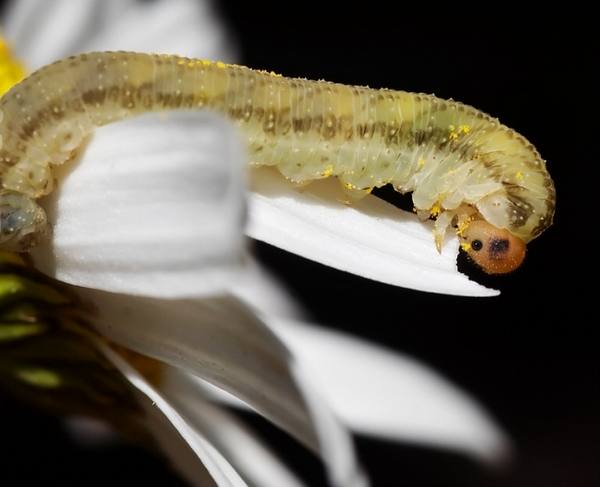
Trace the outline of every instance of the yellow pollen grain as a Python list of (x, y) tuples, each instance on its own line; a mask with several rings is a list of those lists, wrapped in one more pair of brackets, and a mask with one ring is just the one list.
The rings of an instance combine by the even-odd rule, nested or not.
[(321, 174), (324, 177), (330, 177), (333, 173), (334, 170), (333, 165), (328, 165)]
[(425, 159), (421, 157), (421, 158), (418, 159), (418, 167), (420, 168), (424, 166), (425, 164)]
[(463, 221), (459, 221), (457, 228), (457, 234), (461, 236), (463, 235), (465, 231), (468, 227), (471, 221), (471, 219), (467, 219)]
[(25, 77), (25, 69), (21, 62), (18, 61), (13, 55), (9, 46), (5, 40), (0, 35), (0, 96), (4, 95), (13, 86)]
[(433, 217), (435, 217), (439, 215), (441, 211), (441, 206), (439, 203), (435, 203), (430, 210), (430, 215)]
[(466, 242), (464, 242), (460, 244), (461, 249), (466, 252), (468, 252), (471, 248), (471, 247), (470, 243)]
[(515, 177), (519, 180), (523, 180), (524, 178), (524, 176), (522, 172), (521, 171), (517, 171), (517, 174), (516, 172)]

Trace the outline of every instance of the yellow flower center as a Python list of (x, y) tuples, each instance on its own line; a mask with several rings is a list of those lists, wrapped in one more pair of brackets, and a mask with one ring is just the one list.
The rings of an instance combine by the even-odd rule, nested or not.
[(6, 40), (0, 35), (0, 96), (4, 95), (9, 89), (25, 77), (25, 69), (22, 63), (14, 57)]

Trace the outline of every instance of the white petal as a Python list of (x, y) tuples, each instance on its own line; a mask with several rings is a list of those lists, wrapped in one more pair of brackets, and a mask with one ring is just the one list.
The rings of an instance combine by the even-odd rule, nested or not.
[[(337, 417), (331, 412), (329, 405), (323, 407), (322, 395), (314, 393), (312, 383), (314, 379), (308, 370), (297, 362), (293, 363), (293, 373), (296, 380), (299, 384), (304, 384), (303, 388), (305, 396), (311, 407), (312, 418), (320, 431), (322, 455), (333, 460), (332, 464), (335, 468), (330, 471), (330, 480), (335, 485), (342, 485), (348, 487), (365, 487), (369, 484), (368, 480), (361, 471), (356, 469), (353, 465), (356, 460), (353, 453), (349, 451), (348, 441), (343, 430), (339, 425)], [(244, 410), (254, 410), (251, 406), (225, 390), (221, 389), (198, 377), (188, 376), (188, 387), (195, 390), (197, 394), (211, 398), (216, 401)], [(348, 477), (347, 471), (354, 471), (353, 477)], [(346, 444), (344, 448), (339, 447)]]
[[(331, 483), (335, 485), (342, 485), (346, 487), (367, 487), (369, 483), (365, 475), (353, 465), (356, 460), (355, 456), (349, 449), (348, 440), (336, 417), (331, 411), (327, 403), (327, 407), (323, 407), (325, 403), (321, 400), (322, 394), (314, 393), (312, 384), (314, 379), (308, 370), (295, 361), (292, 368), (295, 379), (299, 384), (303, 384), (304, 396), (310, 404), (312, 418), (320, 432), (322, 456), (333, 459), (332, 468), (329, 473)], [(190, 394), (206, 397), (221, 403), (244, 410), (253, 411), (252, 406), (230, 393), (213, 385), (205, 380), (187, 373), (181, 373), (179, 379), (190, 390)], [(355, 472), (352, 476), (348, 476), (348, 471)], [(275, 485), (288, 485), (284, 483)]]
[(213, 401), (225, 404), (229, 406), (249, 412), (251, 411), (255, 411), (251, 406), (234, 395), (216, 386), (200, 377), (184, 371), (187, 377), (194, 386), (199, 391), (198, 393), (204, 397), (206, 397)]
[(459, 450), (490, 463), (502, 463), (510, 454), (510, 443), (505, 434), (481, 406), (450, 382), (417, 361), (344, 334), (279, 319), (269, 319), (268, 322), (295, 354), (306, 369), (320, 393), (344, 422), (356, 431), (393, 440), (408, 441), (439, 447)]
[[(186, 422), (173, 406), (121, 357), (102, 342), (98, 341), (97, 345), (109, 361), (118, 369), (137, 392), (138, 401), (148, 415), (155, 420), (151, 432), (156, 434), (157, 440), (162, 443), (168, 453), (173, 446), (173, 434), (176, 432), (190, 449), (194, 452), (199, 460), (193, 474), (189, 474), (190, 470), (187, 464), (184, 471), (188, 472), (189, 480), (195, 485), (202, 486), (207, 485), (207, 478), (202, 471), (201, 466), (205, 467), (213, 481), (209, 483), (222, 487), (246, 487), (246, 483), (241, 479), (235, 470), (208, 440), (201, 433)], [(157, 430), (157, 426), (166, 426), (166, 430)], [(178, 460), (180, 468), (183, 462), (175, 456), (173, 460)], [(183, 453), (179, 449), (178, 454)], [(172, 429), (176, 431), (168, 431)]]
[(228, 124), (209, 114), (177, 112), (166, 116), (153, 114), (109, 125), (98, 130), (79, 163), (60, 179), (59, 187), (44, 203), (54, 228), (53, 237), (33, 251), (36, 266), (51, 276), (71, 284), (108, 290), (162, 297), (198, 295), (215, 292), (229, 285), (234, 268), (241, 261), (243, 238), (241, 227), (244, 212), (243, 195), (243, 162), (237, 136)]
[(276, 456), (271, 450), (261, 443), (257, 437), (239, 421), (225, 410), (211, 401), (204, 399), (194, 380), (188, 375), (177, 369), (167, 366), (162, 366), (160, 382), (156, 387), (169, 402), (174, 405), (183, 417), (198, 430), (202, 432), (211, 442), (228, 460), (240, 475), (248, 484), (263, 487), (302, 487), (302, 483)]
[(250, 218), (247, 233), (251, 237), (329, 266), (381, 282), (413, 289), (446, 294), (472, 296), (495, 296), (499, 291), (486, 288), (470, 280), (456, 269), (457, 238), (447, 240), (441, 255), (437, 253), (433, 241), (431, 225), (419, 222), (414, 215), (404, 212), (376, 197), (368, 196), (350, 207), (341, 202), (345, 198), (339, 188), (339, 183), (332, 179), (318, 181), (302, 189), (294, 188), (271, 168), (252, 170), (252, 192), (249, 204)]
[(103, 29), (98, 31), (98, 35), (88, 41), (85, 46), (79, 47), (79, 52), (94, 50), (127, 50), (139, 52), (151, 52), (183, 55), (189, 57), (207, 58), (228, 61), (233, 60), (234, 50), (222, 24), (212, 7), (212, 2), (183, 0), (161, 0), (159, 1), (138, 3), (137, 8), (129, 10)]
[(125, 50), (168, 53), (227, 60), (232, 58), (231, 46), (218, 19), (208, 2), (184, 0), (162, 0), (151, 2), (127, 0), (56, 0), (19, 0), (11, 3), (3, 22), (3, 29), (19, 57), (24, 60), (30, 71), (56, 60), (77, 53), (95, 50)]
[(4, 35), (10, 40), (17, 55), (24, 60), (28, 68), (32, 70), (76, 52), (92, 37), (112, 24), (120, 16), (131, 10), (137, 10), (135, 0), (79, 0), (75, 2), (71, 0), (16, 0), (11, 2), (3, 21)]
[(299, 361), (293, 361), (290, 366), (296, 383), (303, 393), (311, 418), (314, 423), (319, 434), (321, 456), (328, 461), (330, 467), (329, 472), (329, 480), (332, 485), (347, 487), (369, 487), (369, 482), (363, 471), (357, 468), (357, 461), (350, 438), (345, 428), (341, 426), (337, 417), (330, 408), (328, 403), (322, 400), (323, 396), (316, 392), (312, 385), (312, 370)]
[[(335, 485), (347, 487), (364, 485), (364, 480), (354, 458), (352, 443), (346, 431), (328, 415), (326, 404), (320, 404), (308, 390), (306, 382), (302, 377), (287, 350), (265, 325), (255, 317), (254, 313), (233, 296), (198, 300), (165, 300), (116, 294), (82, 288), (77, 291), (83, 300), (93, 303), (97, 313), (90, 317), (92, 324), (103, 336), (133, 350), (196, 374), (239, 397), (259, 412), (314, 450), (320, 452)], [(306, 394), (311, 394), (306, 402)]]

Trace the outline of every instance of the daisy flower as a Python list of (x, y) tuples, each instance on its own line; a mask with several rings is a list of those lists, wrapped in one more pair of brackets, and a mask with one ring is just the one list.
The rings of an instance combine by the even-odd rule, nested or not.
[[(415, 361), (351, 337), (297, 321), (301, 314), (277, 284), (252, 260), (244, 234), (336, 268), (392, 284), (433, 292), (480, 296), (495, 294), (456, 272), (456, 243), (449, 242), (440, 258), (434, 250), (430, 229), (372, 196), (352, 208), (337, 203), (327, 182), (300, 192), (266, 170), (252, 173), (252, 191), (246, 196), (245, 155), (235, 132), (225, 121), (208, 114), (182, 113), (138, 118), (100, 128), (75, 163), (58, 170), (59, 188), (43, 202), (53, 227), (53, 237), (31, 253), (33, 265), (55, 281), (40, 276), (25, 260), (12, 254), (4, 254), (0, 291), (10, 297), (0, 325), (4, 382), (20, 394), (40, 400), (38, 391), (52, 392), (48, 405), (63, 401), (78, 412), (99, 415), (126, 430), (149, 431), (191, 483), (199, 485), (303, 485), (264, 445), (221, 406), (225, 403), (251, 409), (281, 427), (323, 459), (331, 485), (360, 486), (368, 483), (356, 458), (348, 427), (358, 432), (455, 449), (494, 464), (508, 455), (508, 441), (483, 409), (447, 381)], [(131, 0), (67, 1), (20, 0), (11, 4), (3, 22), (3, 34), (27, 71), (68, 55), (91, 50), (125, 50), (176, 53), (191, 57), (232, 60), (233, 48), (210, 8), (204, 3), (181, 0), (141, 2)], [(0, 55), (7, 85), (19, 78), (22, 68), (5, 50)]]

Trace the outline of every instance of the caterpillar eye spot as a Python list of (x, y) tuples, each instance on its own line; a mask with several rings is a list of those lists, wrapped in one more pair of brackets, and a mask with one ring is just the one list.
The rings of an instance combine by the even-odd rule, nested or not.
[(481, 241), (482, 240), (474, 239), (471, 244), (471, 248), (476, 251), (478, 251), (482, 249), (483, 245)]

